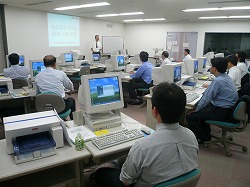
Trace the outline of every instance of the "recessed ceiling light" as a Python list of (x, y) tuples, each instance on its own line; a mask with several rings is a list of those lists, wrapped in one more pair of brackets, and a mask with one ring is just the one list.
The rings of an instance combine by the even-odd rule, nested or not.
[(110, 14), (96, 15), (96, 17), (107, 17), (120, 16), (135, 15), (140, 15), (145, 13), (142, 12), (133, 12), (129, 13), (122, 13), (114, 14)]
[(246, 19), (250, 18), (250, 15), (245, 15), (241, 16), (222, 16), (208, 17), (199, 17), (199, 19)]
[(246, 10), (250, 9), (250, 6), (243, 6), (239, 7), (229, 7), (213, 8), (207, 8), (191, 9), (187, 9), (181, 10), (185, 12), (190, 12), (205, 11), (210, 11), (225, 10)]
[(110, 4), (106, 2), (102, 2), (100, 3), (96, 3), (88, 4), (78, 5), (63, 7), (56, 8), (53, 10), (69, 10), (73, 9), (86, 8), (92, 7), (105, 6), (110, 5)]
[(148, 21), (163, 21), (167, 19), (164, 18), (154, 18), (150, 19), (137, 19), (125, 20), (122, 21), (126, 22), (135, 22)]

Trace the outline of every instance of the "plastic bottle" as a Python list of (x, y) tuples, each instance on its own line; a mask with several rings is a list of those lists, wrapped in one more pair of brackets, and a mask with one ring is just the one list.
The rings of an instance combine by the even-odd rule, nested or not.
[(75, 139), (75, 149), (78, 151), (80, 151), (84, 149), (84, 140), (81, 134), (82, 133), (78, 133)]

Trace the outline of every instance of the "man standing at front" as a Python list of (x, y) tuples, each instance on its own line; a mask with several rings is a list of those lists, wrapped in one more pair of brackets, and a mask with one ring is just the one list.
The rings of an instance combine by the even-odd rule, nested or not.
[(192, 56), (190, 54), (190, 50), (188, 49), (184, 49), (184, 56), (185, 56), (183, 60), (183, 61), (187, 60), (191, 60), (192, 58)]
[(100, 57), (101, 53), (102, 46), (101, 42), (99, 40), (99, 35), (95, 35), (95, 42), (92, 42), (91, 46), (91, 50), (93, 54), (99, 54)]
[(46, 68), (45, 70), (39, 73), (36, 77), (35, 84), (36, 82), (38, 94), (39, 93), (48, 92), (52, 92), (59, 95), (64, 99), (65, 103), (65, 109), (60, 113), (63, 113), (69, 109), (71, 109), (70, 118), (73, 121), (73, 117), (72, 113), (76, 110), (74, 98), (69, 97), (66, 99), (64, 98), (65, 96), (64, 88), (65, 88), (72, 91), (74, 90), (73, 85), (73, 84), (67, 76), (63, 71), (56, 70), (56, 58), (52, 55), (48, 55), (44, 57), (43, 62), (44, 60), (44, 65)]

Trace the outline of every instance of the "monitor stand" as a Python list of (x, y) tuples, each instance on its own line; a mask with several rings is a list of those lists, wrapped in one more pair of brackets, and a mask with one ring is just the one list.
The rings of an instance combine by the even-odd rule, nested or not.
[(89, 129), (93, 130), (91, 131), (96, 131), (121, 126), (121, 118), (120, 109), (115, 109), (117, 110), (114, 110), (102, 113), (98, 113), (89, 115), (85, 113), (83, 114), (85, 121), (85, 125), (87, 125)]

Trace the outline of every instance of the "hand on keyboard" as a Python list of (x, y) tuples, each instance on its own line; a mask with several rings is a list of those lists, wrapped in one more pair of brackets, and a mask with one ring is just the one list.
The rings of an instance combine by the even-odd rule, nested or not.
[(99, 149), (103, 149), (117, 145), (123, 143), (136, 139), (143, 137), (143, 135), (139, 129), (128, 130), (126, 129), (124, 130), (123, 130), (112, 133), (97, 137), (92, 139), (93, 144)]

